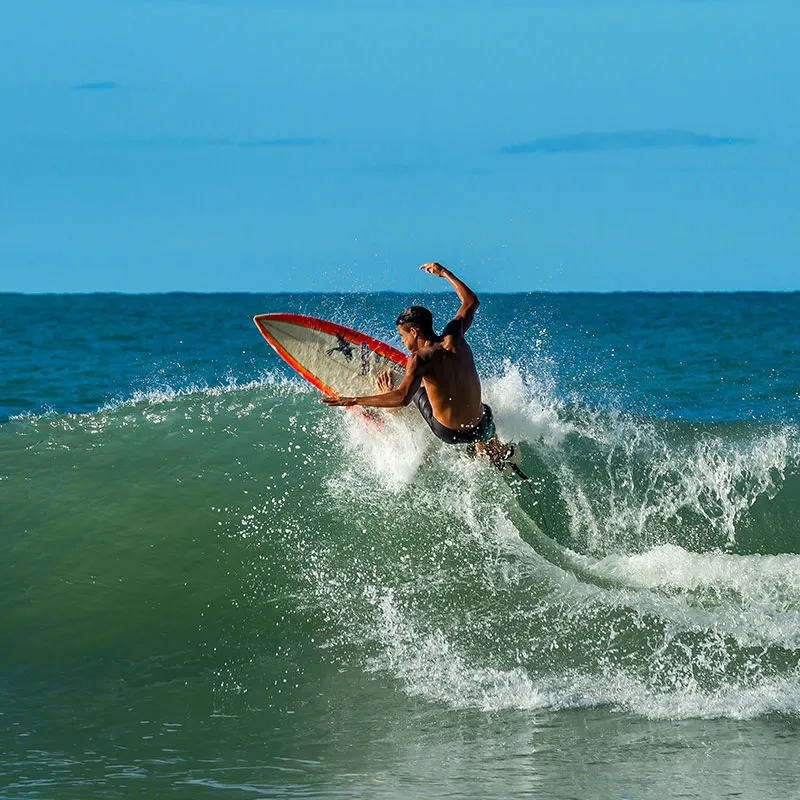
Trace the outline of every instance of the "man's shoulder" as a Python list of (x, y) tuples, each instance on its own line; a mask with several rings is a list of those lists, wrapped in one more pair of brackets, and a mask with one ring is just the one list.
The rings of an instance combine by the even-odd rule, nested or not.
[(433, 345), (428, 347), (422, 348), (417, 351), (408, 357), (408, 366), (420, 366), (420, 367), (429, 363), (436, 353), (437, 345)]
[(447, 323), (442, 331), (441, 338), (449, 337), (456, 339), (463, 339), (465, 333), (464, 320), (460, 318), (454, 318)]
[(418, 363), (417, 368), (422, 371), (427, 375), (431, 375), (435, 374), (442, 369), (447, 369), (453, 358), (467, 344), (462, 337), (459, 341), (447, 340), (443, 340), (424, 349), (417, 352)]
[(406, 365), (407, 371), (415, 371), (424, 370), (430, 363), (432, 355), (429, 348), (421, 349), (409, 355), (407, 359)]
[(435, 373), (441, 363), (446, 351), (442, 341), (417, 351), (414, 356), (409, 358), (408, 368), (428, 376)]

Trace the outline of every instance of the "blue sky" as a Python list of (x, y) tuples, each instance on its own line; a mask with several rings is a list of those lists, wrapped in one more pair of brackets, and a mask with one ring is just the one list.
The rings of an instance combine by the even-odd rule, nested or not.
[(423, 260), (440, 259), (484, 291), (791, 290), (800, 288), (800, 103), (797, 39), (800, 5), (791, 2), (702, 0), (487, 2), (336, 2), (125, 0), (4, 0), (0, 43), (0, 291), (245, 291), (416, 290), (430, 284), (415, 269)]

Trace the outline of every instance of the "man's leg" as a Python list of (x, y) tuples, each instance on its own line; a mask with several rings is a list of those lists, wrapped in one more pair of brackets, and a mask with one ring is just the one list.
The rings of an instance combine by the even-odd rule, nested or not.
[(475, 451), (478, 455), (487, 457), (495, 467), (502, 468), (505, 462), (512, 458), (515, 451), (514, 446), (500, 441), (495, 431), (495, 425), (492, 410), (488, 405), (484, 404), (484, 414), (478, 432), (480, 439), (475, 444)]

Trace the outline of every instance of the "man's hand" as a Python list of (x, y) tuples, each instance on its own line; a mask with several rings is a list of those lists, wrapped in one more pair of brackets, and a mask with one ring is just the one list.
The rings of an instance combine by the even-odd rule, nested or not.
[(429, 262), (421, 265), (420, 269), (432, 275), (443, 278), (453, 286), (461, 302), (461, 306), (454, 319), (463, 321), (462, 335), (470, 326), (479, 303), (478, 299), (473, 291), (450, 271), (438, 262)]
[(437, 262), (429, 262), (420, 266), (420, 270), (426, 271), (428, 273), (437, 277), (444, 277), (448, 270), (442, 265)]
[(328, 396), (321, 398), (321, 403), (322, 402), (329, 406), (353, 406), (357, 404), (357, 397), (351, 397), (339, 396), (331, 397)]

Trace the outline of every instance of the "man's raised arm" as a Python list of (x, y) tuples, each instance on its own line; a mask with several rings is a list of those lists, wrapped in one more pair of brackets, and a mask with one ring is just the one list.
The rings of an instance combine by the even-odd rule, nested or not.
[(472, 290), (449, 270), (437, 262), (431, 262), (421, 265), (420, 269), (435, 276), (444, 278), (453, 286), (461, 303), (461, 306), (453, 319), (463, 321), (463, 330), (466, 331), (472, 323), (475, 312), (479, 305), (479, 300)]

